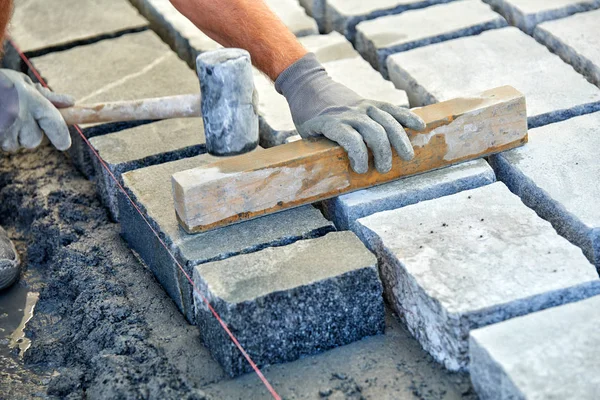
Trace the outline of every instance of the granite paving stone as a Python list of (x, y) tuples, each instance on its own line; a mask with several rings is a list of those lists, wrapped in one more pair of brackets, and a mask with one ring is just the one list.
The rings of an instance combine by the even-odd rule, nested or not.
[(260, 366), (290, 361), (359, 340), (365, 337), (384, 333), (384, 308), (381, 283), (378, 276), (376, 259), (352, 232), (336, 232), (317, 239), (299, 241), (287, 246), (266, 249), (259, 252), (197, 266), (194, 270), (194, 281), (199, 293), (194, 293), (196, 319), (203, 341), (214, 357), (230, 375), (234, 376), (251, 371), (250, 366), (206, 306), (205, 298), (232, 330), (253, 361)]
[(387, 62), (390, 77), (397, 87), (408, 92), (412, 106), (421, 106), (481, 92), (499, 86), (510, 85), (526, 95), (530, 128), (548, 124), (580, 115), (600, 110), (600, 89), (592, 84), (537, 41), (514, 27), (508, 27), (484, 32), (477, 36), (466, 37), (415, 49), (390, 56)]
[[(404, 107), (408, 107), (408, 96), (404, 91), (396, 89), (392, 83), (386, 80), (361, 57), (357, 56), (322, 63), (329, 75), (336, 81), (345, 85), (360, 95), (365, 98), (388, 102)], [(255, 77), (255, 82), (259, 96), (259, 105), (261, 145), (265, 148), (280, 144), (285, 140), (297, 136), (296, 130), (288, 104), (285, 98), (276, 91), (272, 83), (256, 70)]]
[(397, 209), (405, 206), (493, 183), (497, 180), (492, 169), (486, 161), (481, 159), (422, 174), (340, 196), (323, 202), (323, 209), (327, 217), (334, 222), (337, 228), (341, 230), (352, 230), (360, 236), (360, 231), (356, 225), (356, 220), (383, 211)]
[(397, 15), (392, 15), (362, 22), (357, 25), (356, 46), (360, 53), (378, 70), (387, 76), (386, 60), (389, 55), (427, 45), (466, 36), (475, 35), (487, 30), (504, 27), (508, 24), (505, 19), (480, 0), (463, 0), (405, 12)]
[(600, 297), (596, 296), (585, 300), (538, 312), (473, 331), (470, 336), (471, 380), (481, 400), (510, 399), (567, 399), (590, 400), (597, 399), (600, 388), (600, 364), (596, 353), (600, 345)]
[(577, 71), (581, 73), (597, 86), (600, 87), (600, 36), (598, 33), (598, 27), (600, 27), (600, 10), (583, 13), (574, 15), (564, 19), (548, 22), (538, 25), (534, 33), (534, 37), (563, 59), (574, 67)]
[(600, 146), (600, 112), (530, 130), (528, 144), (522, 148), (490, 157), (490, 161), (500, 179), (515, 193), (520, 196), (525, 204), (533, 209), (543, 218), (552, 223), (557, 232), (581, 248), (588, 258), (600, 271), (600, 164), (597, 150)]
[(328, 33), (326, 29), (326, 13), (327, 5), (326, 7), (327, 0), (299, 0), (300, 5), (305, 8), (307, 14), (315, 19), (321, 33)]
[(203, 124), (202, 118), (190, 118), (159, 121), (99, 136), (93, 137), (89, 140), (92, 146), (104, 161), (104, 165), (109, 168), (110, 174), (95, 157), (91, 157), (94, 168), (94, 176), (101, 199), (108, 208), (112, 219), (118, 221), (119, 213), (117, 195), (120, 189), (114, 179), (115, 178), (122, 184), (121, 176), (124, 172), (187, 157), (197, 156), (206, 152), (206, 148)]
[(386, 297), (426, 351), (450, 370), (465, 370), (468, 364), (468, 335), (471, 330), (547, 308), (583, 299), (600, 293), (600, 281), (596, 270), (585, 257), (580, 249), (558, 235), (548, 222), (540, 218), (502, 183), (497, 183), (390, 211), (381, 212), (356, 221), (368, 246), (377, 254)]
[[(128, 34), (120, 37), (33, 58), (32, 61), (53, 90), (74, 96), (78, 103), (90, 104), (108, 101), (116, 101), (194, 93), (200, 93), (197, 75), (152, 31)], [(75, 163), (88, 176), (93, 176), (93, 168), (87, 146), (77, 133), (72, 131), (73, 145), (70, 152)], [(96, 126), (82, 125), (83, 131), (87, 138), (110, 132), (114, 127), (110, 124)]]
[(170, 296), (190, 322), (194, 321), (192, 302), (192, 287), (171, 256), (152, 232), (151, 227), (157, 232), (179, 264), (191, 275), (194, 266), (213, 261), (225, 259), (240, 254), (254, 252), (270, 246), (279, 246), (288, 244), (301, 239), (317, 237), (334, 230), (333, 224), (326, 220), (318, 210), (311, 206), (306, 206), (199, 234), (189, 235), (179, 226), (174, 209), (171, 187), (171, 177), (173, 173), (207, 164), (218, 159), (207, 154), (174, 161), (126, 172), (122, 176), (125, 188), (131, 198), (142, 211), (148, 223), (142, 217), (123, 194), (119, 192), (119, 215), (123, 237), (152, 271)]
[(74, 42), (84, 41), (103, 36), (109, 36), (119, 32), (144, 28), (148, 23), (127, 0), (62, 0), (58, 1), (38, 0), (14, 0), (14, 12), (9, 29), (10, 34), (22, 51), (27, 52), (37, 52), (67, 45)]
[(542, 22), (566, 17), (570, 15), (595, 9), (600, 7), (600, 0), (483, 0), (491, 5), (499, 12), (512, 24), (516, 26), (532, 36), (536, 26)]
[[(183, 60), (193, 67), (198, 54), (220, 48), (221, 46), (201, 31), (172, 5), (169, 0), (130, 0), (150, 22), (151, 28), (157, 32), (165, 42), (171, 46)], [(265, 0), (271, 9), (279, 16), (290, 30), (297, 36), (304, 36), (318, 33), (318, 29), (315, 21), (307, 15), (297, 0)]]
[(356, 26), (363, 21), (377, 18), (383, 16), (401, 13), (408, 10), (423, 8), (432, 5), (450, 2), (455, 0), (373, 0), (369, 1), (359, 0), (327, 0), (326, 21), (326, 30), (330, 31), (334, 30), (344, 34), (353, 43), (356, 35)]

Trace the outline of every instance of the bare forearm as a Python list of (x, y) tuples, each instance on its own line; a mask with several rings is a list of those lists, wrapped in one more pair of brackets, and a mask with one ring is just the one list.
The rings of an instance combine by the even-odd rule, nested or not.
[[(0, 47), (4, 40), (6, 33), (7, 27), (12, 11), (12, 6), (13, 0), (0, 0)], [(0, 54), (1, 52), (1, 46), (0, 48)]]
[(288, 67), (308, 53), (283, 23), (269, 8), (262, 0), (170, 0), (173, 5), (207, 35), (225, 47), (234, 47), (246, 49), (251, 54), (254, 64), (262, 71), (274, 80)]

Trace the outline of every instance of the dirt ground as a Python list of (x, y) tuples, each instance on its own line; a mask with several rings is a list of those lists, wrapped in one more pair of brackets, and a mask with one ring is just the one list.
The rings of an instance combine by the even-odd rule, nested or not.
[[(16, 242), (27, 269), (24, 277), (18, 285), (0, 295), (0, 399), (58, 398), (79, 399), (265, 399), (270, 397), (254, 373), (233, 380), (227, 377), (200, 342), (196, 328), (188, 325), (152, 275), (136, 258), (119, 235), (119, 225), (110, 222), (96, 195), (94, 185), (79, 174), (65, 155), (46, 146), (34, 152), (0, 156), (0, 222)], [(284, 399), (470, 399), (475, 397), (466, 375), (448, 373), (431, 359), (392, 314), (388, 313), (386, 334), (291, 363), (264, 368), (265, 375)], [(39, 294), (31, 320), (25, 326), (25, 338), (19, 336), (19, 326)]]

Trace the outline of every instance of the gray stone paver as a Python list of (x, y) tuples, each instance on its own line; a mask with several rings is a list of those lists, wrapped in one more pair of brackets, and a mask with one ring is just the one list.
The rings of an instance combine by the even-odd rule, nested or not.
[(493, 325), (471, 332), (470, 345), (471, 362), (470, 369), (472, 382), (481, 400), (510, 399), (567, 399), (590, 400), (597, 399), (600, 391), (600, 363), (597, 356), (597, 351), (600, 346), (600, 297), (596, 297), (546, 310)]
[(600, 36), (597, 29), (600, 25), (600, 10), (596, 10), (571, 16), (567, 18), (548, 22), (538, 25), (535, 31), (534, 35), (537, 40), (543, 43), (550, 49), (564, 60), (573, 66), (577, 71), (581, 73), (597, 86), (600, 87)]
[[(404, 91), (396, 89), (392, 83), (386, 80), (364, 60), (359, 56), (332, 61), (322, 63), (329, 75), (336, 81), (345, 85), (360, 95), (365, 98), (388, 102), (404, 107), (408, 107), (408, 97)], [(259, 113), (261, 117), (261, 145), (268, 147), (279, 144), (285, 139), (297, 135), (296, 130), (288, 104), (284, 97), (276, 91), (273, 84), (263, 75), (256, 71), (255, 76), (255, 82), (259, 96)], [(277, 138), (276, 142), (271, 142), (268, 138)]]
[(360, 0), (327, 0), (326, 21), (326, 28), (328, 32), (334, 30), (344, 34), (353, 43), (356, 35), (356, 27), (360, 22), (388, 15), (397, 14), (408, 10), (422, 8), (432, 5), (450, 2), (455, 0), (372, 0), (368, 1)]
[(588, 259), (600, 269), (600, 164), (597, 151), (600, 146), (600, 112), (530, 130), (528, 144), (522, 148), (489, 157), (500, 179), (506, 183), (512, 191), (520, 196), (526, 205), (532, 208), (543, 218), (551, 222), (555, 229), (568, 240), (582, 248)]
[[(122, 177), (125, 187), (137, 206), (141, 209), (154, 230), (160, 234), (163, 241), (191, 277), (193, 267), (203, 263), (224, 259), (238, 254), (254, 252), (270, 246), (284, 245), (303, 238), (316, 237), (334, 230), (333, 224), (326, 220), (318, 210), (311, 206), (306, 206), (207, 232), (193, 235), (188, 234), (179, 226), (174, 209), (171, 188), (171, 177), (173, 173), (207, 164), (217, 159), (207, 154), (148, 167), (124, 173)], [(189, 321), (194, 322), (191, 285), (163, 246), (158, 240), (148, 225), (121, 192), (119, 192), (119, 216), (121, 224), (122, 234), (133, 250), (137, 252), (152, 271)]]
[(463, 0), (428, 7), (423, 9), (414, 10), (362, 22), (357, 26), (356, 45), (360, 53), (377, 69), (387, 76), (386, 60), (389, 55), (419, 47), (460, 37), (478, 34), (486, 30), (504, 27), (508, 24), (505, 19), (480, 0)]
[(596, 0), (483, 0), (491, 5), (507, 19), (511, 24), (516, 26), (532, 36), (536, 25), (545, 21), (563, 18), (573, 14), (590, 10), (600, 7), (600, 1)]
[(327, 0), (299, 0), (299, 2), (306, 10), (307, 14), (315, 19), (318, 25), (320, 32), (327, 32), (326, 27), (326, 13), (327, 5), (326, 7)]
[(175, 160), (182, 158), (196, 156), (206, 152), (203, 122), (201, 118), (190, 118), (159, 121), (103, 135), (92, 137), (89, 141), (111, 172), (112, 177), (95, 157), (91, 157), (94, 167), (94, 176), (102, 201), (108, 208), (113, 220), (118, 221), (118, 205), (117, 196), (120, 189), (114, 180), (113, 176), (122, 184), (121, 174), (131, 170)]
[(355, 224), (358, 219), (383, 211), (396, 209), (420, 202), (456, 193), (462, 191), (493, 183), (496, 181), (495, 174), (487, 162), (483, 160), (477, 160), (422, 174), (340, 196), (323, 202), (323, 208), (327, 217), (333, 221), (338, 229), (345, 230), (349, 229), (360, 235), (360, 231)]
[(65, 45), (72, 42), (86, 40), (100, 36), (113, 34), (117, 32), (141, 28), (148, 25), (148, 21), (139, 14), (133, 6), (126, 0), (60, 0), (60, 2), (51, 2), (47, 0), (15, 0), (14, 11), (9, 30), (10, 34), (22, 51), (29, 52)]
[[(384, 333), (384, 308), (381, 283), (377, 271), (377, 260), (351, 232), (339, 232), (316, 239), (300, 241), (283, 247), (271, 248), (255, 253), (197, 266), (194, 270), (194, 281), (198, 290), (236, 334), (239, 341), (259, 366), (290, 361), (359, 340), (367, 336)], [(200, 296), (195, 292), (196, 319), (203, 341), (226, 371), (233, 376), (252, 371), (250, 366), (222, 329)]]
[(483, 32), (477, 36), (466, 37), (411, 50), (388, 57), (388, 68), (390, 77), (396, 86), (408, 92), (412, 106), (425, 105), (476, 93), (495, 87), (506, 85), (512, 85), (526, 96), (530, 128), (548, 124), (583, 114), (600, 110), (600, 90), (542, 45), (516, 28), (510, 27)]
[[(161, 37), (168, 44), (176, 51), (179, 56), (191, 66), (195, 66), (195, 59), (199, 53), (217, 49), (221, 46), (201, 31), (172, 5), (169, 0), (130, 0), (150, 22), (152, 27)], [(298, 37), (318, 33), (318, 29), (315, 21), (307, 16), (297, 0), (266, 0), (269, 6)]]
[[(77, 102), (89, 104), (108, 101), (134, 100), (144, 98), (176, 95), (181, 94), (199, 93), (199, 85), (197, 76), (153, 31), (128, 34), (120, 37), (33, 58), (32, 62), (55, 91), (70, 94), (76, 98)], [(93, 176), (93, 168), (87, 146), (76, 132), (72, 132), (73, 144), (70, 153), (75, 163), (88, 176)], [(89, 137), (110, 132), (111, 124), (84, 129), (84, 134)], [(83, 124), (82, 128), (89, 127)]]
[(466, 369), (468, 362), (468, 334), (471, 330), (550, 307), (586, 298), (600, 293), (598, 274), (579, 249), (557, 234), (550, 224), (537, 216), (501, 183), (490, 185), (391, 211), (382, 212), (356, 221), (368, 246), (377, 254), (380, 264), (380, 272), (387, 298), (425, 349), (450, 370)]

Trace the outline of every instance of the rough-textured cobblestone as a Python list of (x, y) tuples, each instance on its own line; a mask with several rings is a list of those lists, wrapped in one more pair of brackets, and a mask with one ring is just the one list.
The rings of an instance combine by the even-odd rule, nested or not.
[(466, 369), (468, 362), (468, 335), (471, 330), (550, 307), (586, 298), (600, 293), (600, 281), (596, 270), (579, 249), (557, 234), (550, 224), (537, 216), (534, 211), (528, 208), (501, 182), (391, 211), (382, 212), (356, 221), (367, 244), (378, 255), (381, 277), (387, 298), (425, 349), (450, 370)]
[(470, 369), (472, 380), (481, 400), (504, 399), (571, 399), (592, 400), (597, 398), (600, 385), (600, 365), (596, 356), (596, 351), (600, 346), (600, 337), (597, 333), (600, 329), (600, 297), (597, 296), (586, 300), (546, 310), (480, 329), (471, 332), (470, 345), (471, 364)]
[(534, 39), (513, 27), (509, 27), (485, 32), (477, 36), (467, 37), (436, 44), (392, 55), (388, 59), (389, 76), (398, 88), (408, 91), (412, 106), (420, 106), (482, 92), (491, 88), (506, 85), (512, 85), (526, 96), (530, 128), (548, 124), (583, 114), (600, 110), (600, 90)]
[(194, 270), (194, 282), (204, 299), (195, 292), (194, 297), (197, 323), (204, 342), (226, 371), (233, 376), (252, 371), (250, 366), (204, 303), (205, 298), (237, 336), (238, 340), (259, 366), (290, 361), (359, 340), (367, 336), (384, 333), (384, 308), (381, 283), (378, 276), (376, 259), (351, 232), (339, 232), (316, 239), (300, 241), (283, 247), (271, 248), (255, 253), (197, 266)]
[(549, 221), (559, 233), (573, 243), (582, 248), (588, 259), (600, 269), (600, 178), (600, 164), (597, 150), (600, 146), (600, 112), (530, 130), (528, 144), (522, 148), (489, 157), (499, 179), (505, 182), (512, 191), (520, 196), (526, 205), (532, 208), (543, 218)]
[(578, 14), (564, 19), (544, 23), (537, 26), (534, 36), (539, 41), (543, 43), (550, 49), (564, 60), (573, 66), (577, 71), (581, 73), (597, 86), (600, 87), (600, 36), (597, 29), (600, 25), (600, 10)]

